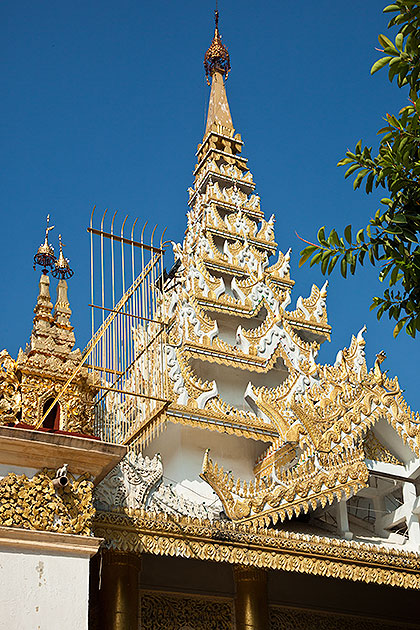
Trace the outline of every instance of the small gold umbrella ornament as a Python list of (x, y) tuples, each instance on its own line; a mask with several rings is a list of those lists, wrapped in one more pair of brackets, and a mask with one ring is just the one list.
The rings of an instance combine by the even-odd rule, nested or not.
[(49, 214), (47, 215), (45, 237), (44, 243), (40, 245), (34, 257), (34, 270), (38, 264), (43, 268), (42, 272), (47, 275), (48, 271), (48, 267), (52, 268), (56, 262), (56, 258), (54, 252), (54, 247), (49, 243), (48, 239), (49, 235), (49, 231), (55, 227), (53, 226), (49, 226), (50, 216)]
[(63, 254), (63, 247), (64, 247), (60, 233), (59, 238), (59, 242), (60, 250), (58, 259), (55, 262), (54, 268), (52, 269), (51, 273), (55, 278), (64, 279), (69, 279), (74, 275), (74, 271), (70, 267), (69, 263), (69, 259), (65, 258)]

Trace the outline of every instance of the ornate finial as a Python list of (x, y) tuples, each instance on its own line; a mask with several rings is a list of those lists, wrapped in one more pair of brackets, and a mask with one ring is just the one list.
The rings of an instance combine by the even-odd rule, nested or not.
[(54, 268), (51, 273), (55, 278), (66, 279), (70, 278), (74, 275), (74, 271), (70, 267), (69, 260), (65, 258), (63, 254), (63, 250), (64, 244), (62, 243), (61, 234), (59, 236), (59, 244), (60, 248), (59, 257), (55, 262)]
[(208, 84), (210, 85), (210, 78), (216, 70), (222, 73), (226, 79), (231, 68), (229, 54), (227, 48), (222, 43), (218, 27), (219, 13), (216, 7), (215, 14), (215, 33), (211, 44), (204, 57), (204, 65)]
[(54, 250), (53, 246), (49, 244), (48, 239), (49, 231), (55, 227), (53, 226), (49, 226), (50, 215), (48, 213), (46, 221), (45, 239), (43, 244), (38, 248), (37, 252), (34, 257), (34, 269), (37, 264), (43, 267), (43, 275), (48, 273), (47, 267), (53, 267), (56, 261)]
[(376, 355), (376, 359), (374, 365), (374, 378), (377, 383), (377, 384), (381, 385), (383, 384), (386, 373), (381, 371), (380, 366), (382, 363), (386, 358), (386, 354), (383, 350), (377, 354)]

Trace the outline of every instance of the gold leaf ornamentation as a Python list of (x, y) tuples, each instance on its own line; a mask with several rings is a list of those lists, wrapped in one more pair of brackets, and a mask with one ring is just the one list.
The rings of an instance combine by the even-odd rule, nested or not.
[(417, 553), (385, 547), (381, 545), (367, 544), (335, 538), (321, 537), (259, 527), (249, 524), (240, 525), (229, 522), (213, 522), (175, 515), (155, 514), (140, 509), (122, 513), (97, 512), (92, 530), (96, 536), (105, 538), (107, 546), (115, 550), (166, 556), (178, 556), (262, 568), (320, 575), (369, 583), (383, 584), (411, 589), (420, 589), (420, 558)]
[(75, 478), (68, 473), (69, 481), (67, 486), (56, 490), (53, 484), (55, 472), (45, 469), (29, 479), (26, 475), (18, 475), (10, 473), (0, 481), (0, 526), (85, 535), (90, 535), (92, 519), (95, 513), (92, 501), (92, 494), (93, 484), (88, 473)]

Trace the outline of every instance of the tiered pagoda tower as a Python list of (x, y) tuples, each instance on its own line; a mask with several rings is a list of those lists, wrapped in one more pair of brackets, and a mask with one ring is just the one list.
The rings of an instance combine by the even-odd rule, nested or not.
[[(217, 12), (215, 34), (204, 60), (211, 91), (205, 134), (198, 147), (184, 241), (174, 245), (175, 264), (167, 276), (159, 312), (166, 328), (162, 368), (166, 375), (166, 406), (158, 417), (142, 419), (141, 412), (132, 421), (146, 445), (141, 454), (133, 450), (97, 488), (96, 535), (104, 538), (109, 549), (107, 574), (102, 575), (104, 627), (110, 630), (117, 614), (125, 616), (128, 629), (139, 608), (133, 589), (124, 588), (124, 575), (131, 575), (131, 585), (139, 578), (132, 559), (142, 557), (139, 600), (141, 628), (191, 627), (263, 630), (290, 627), (364, 627), (375, 630), (395, 618), (390, 587), (420, 588), (420, 507), (416, 490), (420, 467), (420, 418), (405, 404), (397, 379), (389, 379), (380, 367), (386, 355), (379, 353), (372, 369), (366, 366), (364, 327), (338, 355), (333, 366), (318, 363), (319, 346), (331, 336), (326, 311), (327, 283), (291, 304), (290, 249), (282, 253), (275, 242), (274, 216), (266, 219), (242, 150), (242, 138), (234, 129), (225, 87), (231, 61), (219, 33)], [(306, 613), (299, 619), (284, 613), (286, 591), (289, 604), (326, 610), (336, 601), (335, 617), (322, 618)], [(354, 582), (375, 583), (370, 600), (376, 621), (366, 621), (369, 613)], [(223, 596), (226, 606), (214, 609), (200, 597)], [(122, 613), (113, 588), (116, 574), (125, 604)], [(147, 324), (132, 333), (145, 340), (154, 325)], [(120, 417), (129, 422), (124, 406), (114, 411), (116, 428)], [(388, 628), (409, 628), (400, 619)], [(352, 621), (342, 616), (343, 608), (356, 616)], [(404, 619), (411, 618), (407, 604)], [(178, 597), (166, 594), (173, 588)]]
[[(211, 89), (207, 122), (203, 140), (198, 147), (193, 187), (189, 189), (189, 208), (184, 242), (174, 246), (176, 262), (166, 293), (166, 313), (168, 321), (167, 366), (170, 404), (166, 413), (168, 430), (150, 444), (147, 453), (159, 451), (169, 477), (198, 490), (197, 476), (205, 453), (201, 476), (218, 495), (229, 520), (269, 524), (321, 510), (334, 504), (338, 530), (351, 539), (345, 501), (369, 485), (366, 458), (373, 458), (372, 448), (387, 464), (401, 465), (416, 458), (419, 449), (417, 419), (405, 405), (397, 381), (388, 380), (379, 368), (384, 356), (379, 354), (374, 371), (368, 372), (364, 356), (364, 328), (352, 339), (350, 348), (339, 352), (334, 366), (320, 365), (316, 359), (322, 342), (331, 337), (326, 310), (327, 285), (312, 288), (309, 298), (298, 297), (295, 308), (291, 307), (290, 249), (285, 253), (279, 251), (275, 240), (273, 215), (267, 220), (262, 211), (251, 172), (243, 155), (241, 135), (235, 132), (224, 85), (230, 68), (229, 54), (221, 41), (216, 13), (215, 35), (204, 62)], [(206, 485), (202, 483), (200, 493), (207, 495)], [(395, 431), (385, 428), (386, 420)]]
[[(171, 404), (166, 416), (178, 425), (167, 430), (177, 433), (177, 438), (191, 446), (199, 444), (197, 455), (202, 461), (202, 446), (205, 442), (215, 455), (221, 450), (230, 453), (231, 469), (238, 470), (247, 478), (252, 478), (256, 461), (279, 434), (279, 427), (256, 389), (277, 387), (286, 381), (291, 370), (295, 374), (294, 385), (288, 389), (291, 397), (315, 367), (315, 359), (320, 345), (330, 334), (325, 308), (326, 284), (321, 290), (314, 286), (308, 299), (298, 298), (296, 310), (288, 310), (291, 300), (290, 251), (277, 253), (274, 231), (274, 214), (267, 221), (260, 206), (260, 198), (255, 192), (255, 184), (242, 151), (243, 142), (239, 133), (235, 133), (224, 84), (230, 66), (228, 53), (221, 41), (217, 23), (214, 38), (205, 58), (206, 72), (212, 83), (206, 129), (202, 143), (198, 146), (193, 188), (189, 189), (189, 209), (184, 242), (174, 247), (177, 271), (167, 288), (169, 331), (167, 357)], [(161, 437), (162, 444), (151, 444), (171, 460), (177, 454), (166, 453), (165, 444), (172, 441)], [(207, 429), (206, 433), (190, 432), (192, 428)]]

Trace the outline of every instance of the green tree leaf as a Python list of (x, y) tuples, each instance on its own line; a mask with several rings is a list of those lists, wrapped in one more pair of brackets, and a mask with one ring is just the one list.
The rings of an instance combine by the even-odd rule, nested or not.
[(352, 242), (352, 230), (351, 225), (347, 225), (344, 231), (344, 234), (345, 238), (350, 245)]
[[(377, 134), (378, 146), (374, 148), (363, 145), (362, 140), (357, 141), (354, 151), (345, 150), (345, 157), (338, 162), (338, 166), (345, 166), (344, 179), (353, 177), (353, 189), (360, 189), (363, 181), (366, 194), (371, 194), (376, 188), (384, 188), (384, 193), (380, 208), (372, 208), (372, 215), (365, 228), (356, 227), (354, 244), (352, 240), (352, 227), (348, 225), (341, 236), (336, 227), (332, 227), (326, 240), (325, 226), (318, 231), (319, 251), (306, 249), (302, 251), (301, 264), (310, 258), (310, 265), (320, 264), (322, 273), (330, 275), (339, 259), (341, 275), (346, 278), (349, 269), (351, 274), (356, 273), (358, 263), (362, 265), (367, 255), (371, 264), (377, 267), (378, 279), (382, 284), (383, 294), (372, 299), (372, 305), (379, 319), (385, 314), (397, 323), (394, 330), (395, 337), (404, 327), (408, 335), (415, 337), (420, 328), (420, 0), (398, 0), (384, 9), (384, 13), (393, 13), (388, 26), (394, 30), (394, 43), (386, 35), (379, 35), (378, 39), (385, 55), (378, 59), (371, 68), (372, 74), (388, 65), (388, 79), (399, 87), (409, 86), (410, 101), (407, 105), (406, 94), (402, 95), (402, 107), (398, 113), (387, 112), (385, 116), (386, 126), (382, 123)], [(383, 115), (383, 110), (378, 110), (378, 115)]]
[(390, 56), (386, 56), (376, 61), (371, 68), (371, 72), (370, 70), (371, 75), (372, 75), (381, 69), (388, 64), (391, 59), (394, 57)]

